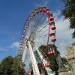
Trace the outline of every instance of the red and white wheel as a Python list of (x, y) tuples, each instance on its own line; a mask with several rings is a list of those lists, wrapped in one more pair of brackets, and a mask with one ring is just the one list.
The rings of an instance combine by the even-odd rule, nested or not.
[[(43, 43), (43, 45), (54, 44), (55, 46), (56, 38), (56, 28), (53, 15), (49, 9), (45, 7), (40, 7), (32, 11), (31, 15), (29, 16), (25, 24), (21, 39), (20, 46), (20, 50), (24, 50), (24, 44), (26, 44), (25, 40), (29, 40), (31, 44), (34, 51), (36, 50), (36, 46), (37, 47), (39, 48)], [(48, 52), (48, 55), (51, 55), (55, 53), (53, 49), (52, 51)], [(48, 66), (51, 64), (47, 64), (44, 66)], [(22, 51), (21, 54), (23, 53)]]
[[(49, 20), (47, 22), (49, 23), (47, 24), (48, 25), (48, 29), (47, 30), (48, 31), (48, 34), (47, 37), (49, 38), (47, 40), (46, 42), (47, 42), (47, 44), (50, 44), (50, 42), (49, 42), (51, 40), (52, 43), (55, 44), (55, 41), (56, 41), (56, 27), (55, 27), (55, 22), (54, 22), (53, 14), (51, 12), (48, 8), (45, 7), (40, 7), (32, 11), (31, 15), (29, 16), (28, 20), (26, 21), (25, 27), (24, 27), (24, 30), (22, 35), (22, 40), (21, 41), (23, 41), (23, 39), (25, 39), (27, 33), (31, 32), (30, 34), (28, 35), (28, 38), (31, 37), (32, 34), (31, 33), (32, 33), (32, 30), (30, 30), (31, 28), (34, 29), (34, 32), (33, 32), (34, 33), (34, 32), (40, 33), (36, 31), (38, 29), (38, 27), (41, 28), (42, 27), (41, 24), (39, 26), (37, 26), (37, 24), (36, 24), (38, 20), (41, 22), (42, 21), (42, 18), (44, 15), (45, 19)], [(36, 25), (31, 24), (32, 22), (35, 22)], [(38, 18), (39, 17), (39, 15), (42, 15), (43, 14), (43, 16), (39, 18)], [(42, 25), (44, 22), (42, 22)], [(43, 34), (41, 36), (44, 35)], [(38, 18), (38, 19), (37, 18)], [(41, 32), (41, 31), (40, 31)], [(23, 42), (22, 42), (23, 43)]]

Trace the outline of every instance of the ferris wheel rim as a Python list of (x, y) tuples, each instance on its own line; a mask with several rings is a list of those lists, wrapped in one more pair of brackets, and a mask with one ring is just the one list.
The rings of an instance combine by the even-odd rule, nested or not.
[[(29, 23), (36, 14), (41, 13), (45, 13), (47, 15), (49, 27), (48, 32), (48, 38), (47, 45), (49, 41), (50, 36), (51, 38), (52, 36), (52, 40), (51, 40), (55, 45), (56, 38), (56, 34), (55, 36), (56, 30), (55, 24), (54, 20), (53, 15), (50, 10), (46, 7), (39, 7), (35, 9), (34, 9), (31, 14), (28, 18), (28, 20), (27, 20), (25, 25), (24, 28), (21, 41), (21, 45), (22, 45), (25, 38), (26, 34), (28, 31), (29, 25), (30, 27)], [(50, 27), (53, 31), (54, 29), (54, 33), (50, 33)], [(52, 26), (54, 27), (51, 27)], [(26, 39), (27, 39), (27, 38), (26, 37)], [(22, 48), (22, 47), (21, 46), (21, 48)]]

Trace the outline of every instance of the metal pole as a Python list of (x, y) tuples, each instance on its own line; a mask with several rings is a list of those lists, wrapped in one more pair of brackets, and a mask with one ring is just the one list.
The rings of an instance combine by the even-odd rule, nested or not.
[(34, 75), (40, 75), (40, 74), (36, 60), (35, 55), (34, 57), (34, 53), (31, 46), (30, 42), (28, 41), (29, 50), (31, 59), (33, 69), (34, 73)]

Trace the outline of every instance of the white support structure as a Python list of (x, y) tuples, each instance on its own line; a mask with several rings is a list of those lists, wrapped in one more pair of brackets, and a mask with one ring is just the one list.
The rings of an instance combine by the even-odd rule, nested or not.
[[(32, 63), (33, 71), (34, 75), (40, 75), (40, 74), (36, 60), (34, 53), (32, 49), (32, 47), (29, 41), (27, 41), (28, 43), (28, 48), (27, 50), (27, 46), (24, 47), (23, 56), (22, 57), (22, 61), (24, 64), (25, 60), (26, 53), (28, 49), (29, 50), (31, 63)], [(37, 49), (36, 48), (38, 55), (39, 53), (39, 56), (44, 65), (48, 63), (44, 58), (40, 51)], [(52, 71), (49, 67), (45, 67), (46, 70), (48, 75), (54, 75), (52, 72)]]
[(23, 51), (22, 60), (23, 64), (25, 62), (25, 58), (27, 49), (27, 46), (25, 46)]
[[(39, 53), (40, 58), (44, 65), (48, 63), (47, 62), (43, 57), (43, 56), (39, 50), (37, 48), (38, 55)], [(54, 75), (52, 72), (52, 71), (49, 67), (45, 67), (46, 70), (48, 75)]]
[(33, 53), (32, 47), (29, 41), (28, 42), (29, 49), (30, 55), (30, 57), (32, 64), (34, 75), (40, 75), (40, 74), (36, 60), (35, 56), (34, 55), (34, 51)]

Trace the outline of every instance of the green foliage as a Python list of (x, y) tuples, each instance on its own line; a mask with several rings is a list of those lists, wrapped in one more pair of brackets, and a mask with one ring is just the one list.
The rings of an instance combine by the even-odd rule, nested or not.
[[(58, 51), (56, 46), (52, 44), (48, 45), (41, 45), (39, 48), (40, 53), (41, 52), (45, 59), (51, 63), (51, 64), (50, 68), (53, 69), (51, 70), (57, 72), (59, 67), (57, 63), (57, 59), (56, 61), (58, 55), (60, 55), (59, 51)], [(48, 52), (52, 50), (55, 50), (55, 55), (50, 56), (49, 57)]]
[(12, 69), (11, 69), (13, 62), (13, 58), (10, 56), (6, 58), (1, 62), (0, 69), (0, 75), (10, 75), (12, 73)]
[[(70, 20), (70, 28), (75, 29), (75, 0), (65, 0), (64, 3), (65, 4), (64, 9), (62, 14), (66, 17), (64, 18), (69, 18)], [(73, 38), (75, 38), (75, 30), (73, 33)]]
[(13, 57), (9, 56), (7, 57), (1, 62), (0, 67), (0, 75), (24, 75), (24, 70), (21, 62), (17, 57)]
[(72, 70), (72, 65), (70, 64), (69, 63), (67, 59), (66, 58), (62, 58), (61, 57), (64, 68), (64, 70)]

